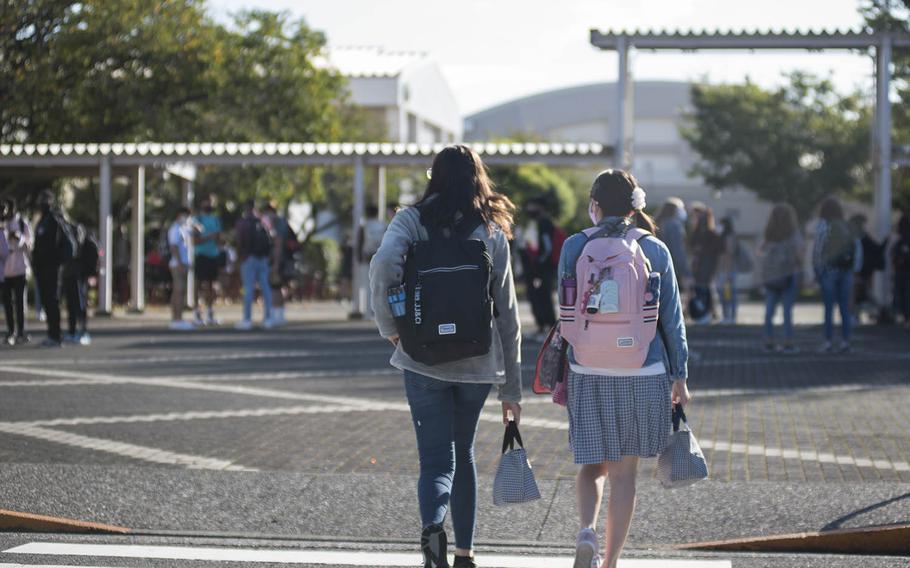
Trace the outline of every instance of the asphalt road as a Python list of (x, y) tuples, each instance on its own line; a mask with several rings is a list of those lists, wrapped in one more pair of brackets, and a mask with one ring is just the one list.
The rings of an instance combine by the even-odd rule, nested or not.
[[(151, 318), (96, 323), (93, 346), (48, 350), (30, 346), (0, 352), (0, 508), (111, 523), (166, 536), (94, 537), (0, 534), (0, 568), (6, 563), (112, 566), (209, 566), (209, 559), (159, 559), (93, 555), (15, 553), (8, 550), (31, 542), (178, 545), (196, 549), (222, 545), (235, 549), (385, 550), (391, 555), (410, 551), (417, 520), (413, 487), (417, 460), (401, 376), (387, 365), (390, 350), (367, 322), (309, 321), (275, 330), (242, 332), (223, 327), (182, 334), (167, 331), (161, 322)], [(670, 550), (673, 543), (910, 522), (910, 370), (906, 333), (895, 329), (861, 328), (852, 355), (822, 355), (814, 352), (818, 329), (799, 328), (800, 355), (763, 354), (756, 326), (692, 328), (691, 344), (700, 357), (692, 364), (690, 421), (710, 463), (712, 479), (687, 490), (666, 492), (653, 479), (653, 460), (642, 464), (638, 511), (629, 538), (629, 558), (691, 559), (692, 555)], [(497, 509), (487, 501), (502, 434), (496, 403), (491, 396), (478, 435), (478, 464), (482, 478), (478, 539), (485, 553), (535, 556), (567, 553), (575, 532), (571, 455), (567, 452), (565, 411), (527, 391), (522, 431), (545, 499), (522, 509)], [(908, 559), (799, 556), (699, 555), (704, 560), (732, 560), (734, 566), (908, 566)], [(303, 566), (332, 565), (332, 554), (281, 560)], [(537, 344), (526, 341), (524, 361), (534, 361)], [(398, 565), (396, 556), (377, 556), (375, 565)], [(131, 549), (154, 557), (159, 549)]]

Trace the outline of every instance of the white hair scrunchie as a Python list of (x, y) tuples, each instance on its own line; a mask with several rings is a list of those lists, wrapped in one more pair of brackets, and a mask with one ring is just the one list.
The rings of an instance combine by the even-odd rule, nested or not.
[(631, 202), (633, 210), (643, 210), (646, 206), (646, 194), (644, 190), (640, 187), (636, 186), (633, 190), (631, 196)]

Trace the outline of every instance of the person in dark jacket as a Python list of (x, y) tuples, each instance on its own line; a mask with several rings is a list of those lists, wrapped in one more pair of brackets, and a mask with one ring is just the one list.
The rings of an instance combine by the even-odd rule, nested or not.
[(528, 222), (523, 229), (520, 251), (527, 293), (539, 336), (542, 339), (550, 328), (556, 323), (556, 317), (553, 292), (556, 281), (556, 268), (553, 258), (556, 228), (546, 211), (547, 203), (546, 198), (537, 198), (529, 200), (525, 207)]
[(39, 198), (41, 216), (35, 229), (34, 245), (32, 262), (46, 317), (48, 338), (41, 345), (47, 347), (57, 347), (62, 346), (59, 299), (60, 272), (62, 265), (73, 257), (75, 246), (70, 235), (62, 212), (57, 208), (55, 194), (49, 190), (45, 190)]
[(95, 241), (82, 224), (77, 224), (75, 228), (77, 247), (75, 256), (64, 264), (62, 272), (62, 288), (67, 308), (68, 322), (68, 332), (64, 338), (69, 342), (87, 346), (91, 344), (91, 339), (87, 329), (87, 302), (88, 278), (97, 275), (97, 268), (99, 256), (99, 250)]
[(870, 235), (866, 228), (867, 218), (864, 214), (855, 214), (849, 218), (850, 227), (854, 233), (855, 238), (859, 239), (862, 250), (860, 269), (854, 275), (852, 306), (855, 323), (859, 323), (860, 313), (864, 310), (877, 316), (879, 312), (879, 305), (872, 294), (874, 274), (885, 269), (885, 252), (887, 248), (887, 241), (880, 243)]
[(893, 300), (896, 312), (902, 316), (904, 326), (910, 331), (910, 213), (905, 212), (900, 219), (897, 229), (897, 240), (891, 248), (890, 256), (893, 268), (894, 285), (893, 290), (894, 296)]

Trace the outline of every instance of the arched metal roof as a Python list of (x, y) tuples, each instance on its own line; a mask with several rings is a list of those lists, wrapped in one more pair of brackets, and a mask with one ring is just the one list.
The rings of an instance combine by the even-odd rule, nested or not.
[(669, 30), (611, 30), (601, 31), (593, 28), (590, 32), (591, 44), (602, 49), (617, 49), (621, 43), (641, 49), (659, 50), (738, 49), (802, 49), (813, 50), (836, 49), (863, 49), (880, 44), (889, 39), (893, 46), (910, 46), (910, 34), (899, 32), (879, 32), (866, 29), (858, 30), (698, 30), (691, 31)]
[[(162, 143), (90, 143), (0, 144), (0, 167), (85, 166), (97, 166), (101, 157), (109, 157), (113, 166), (155, 165), (172, 162), (191, 163), (199, 165), (277, 165), (289, 166), (349, 163), (358, 158), (362, 158), (366, 165), (421, 165), (447, 145), (441, 144), (368, 143)], [(482, 156), (486, 163), (499, 164), (538, 162), (559, 165), (599, 161), (611, 157), (611, 148), (598, 143), (564, 144), (534, 143), (497, 144), (480, 143), (469, 145)]]

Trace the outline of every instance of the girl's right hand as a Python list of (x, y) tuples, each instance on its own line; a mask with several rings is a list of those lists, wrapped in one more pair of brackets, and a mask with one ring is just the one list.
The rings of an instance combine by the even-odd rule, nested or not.
[(674, 380), (672, 386), (671, 400), (673, 404), (678, 404), (682, 407), (686, 407), (691, 399), (692, 398), (688, 390), (686, 380)]

